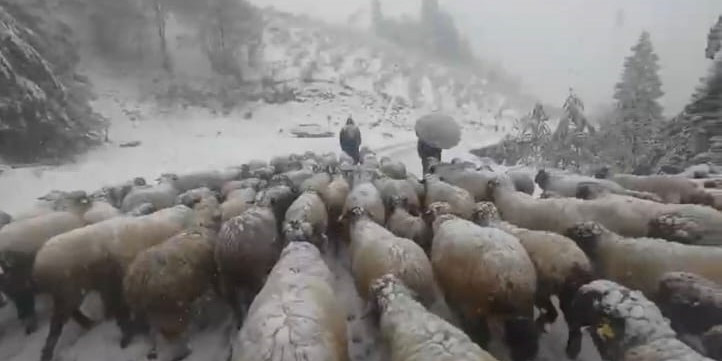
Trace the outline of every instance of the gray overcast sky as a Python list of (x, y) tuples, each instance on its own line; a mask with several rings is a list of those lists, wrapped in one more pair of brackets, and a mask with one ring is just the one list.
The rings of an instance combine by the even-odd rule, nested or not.
[[(571, 85), (580, 94), (590, 107), (610, 102), (614, 85), (620, 77), (623, 61), (643, 30), (649, 31), (660, 59), (663, 88), (666, 94), (662, 101), (668, 116), (681, 110), (701, 78), (706, 75), (711, 62), (703, 58), (707, 32), (722, 12), (722, 0), (441, 0), (442, 5), (454, 15), (462, 31), (470, 38), (478, 54), (485, 58), (498, 61), (509, 71), (519, 76), (531, 92), (547, 102), (561, 105)], [(259, 5), (273, 5), (279, 8), (322, 18), (327, 21), (342, 22), (353, 12), (368, 8), (369, 0), (254, 0)], [(385, 13), (395, 15), (406, 13), (416, 15), (421, 0), (381, 0)]]

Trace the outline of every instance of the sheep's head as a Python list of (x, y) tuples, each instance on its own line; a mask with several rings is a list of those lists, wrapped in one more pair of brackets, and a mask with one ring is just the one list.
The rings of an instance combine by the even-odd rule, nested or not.
[(283, 233), (285, 238), (288, 243), (297, 242), (311, 242), (313, 234), (313, 228), (310, 223), (297, 220), (292, 220), (283, 225)]
[(699, 304), (698, 292), (693, 291), (699, 287), (714, 289), (719, 287), (716, 283), (695, 274), (683, 272), (667, 272), (660, 277), (658, 284), (658, 289), (656, 295), (655, 301), (660, 308), (668, 312), (672, 311), (668, 306), (683, 304)]
[(82, 191), (73, 191), (64, 194), (58, 199), (54, 202), (53, 208), (54, 210), (76, 212), (81, 214), (88, 210), (92, 206), (93, 200), (86, 192)]
[(370, 286), (370, 293), (374, 298), (376, 300), (375, 305), (377, 307), (377, 311), (384, 312), (391, 306), (395, 298), (400, 297), (408, 297), (415, 300), (417, 298), (412, 291), (407, 287), (404, 284), (399, 278), (392, 274), (385, 274), (385, 275), (375, 280)]
[(668, 213), (650, 220), (649, 225), (649, 237), (660, 238), (679, 243), (693, 244), (701, 238), (703, 230), (699, 223), (695, 221), (695, 217), (685, 217), (684, 215), (673, 213)]
[(580, 248), (591, 258), (595, 255), (597, 246), (600, 241), (600, 239), (605, 232), (601, 225), (595, 222), (581, 222), (569, 228), (565, 233), (567, 237), (575, 241)]
[(543, 189), (546, 189), (549, 181), (550, 176), (548, 172), (544, 169), (540, 169), (535, 177), (534, 181)]
[(354, 207), (347, 213), (346, 217), (348, 217), (351, 221), (356, 220), (369, 216), (368, 211), (361, 207)]
[(588, 184), (579, 183), (577, 186), (575, 197), (579, 199), (588, 200), (592, 199), (594, 198), (594, 194), (592, 190), (592, 187)]
[(497, 190), (502, 188), (503, 186), (501, 180), (497, 178), (495, 178), (488, 181), (487, 184), (486, 190), (487, 194), (487, 199), (490, 199), (491, 201), (495, 201), (495, 197), (496, 193)]
[(480, 202), (475, 205), (472, 218), (474, 222), (481, 226), (488, 227), (492, 223), (500, 220), (501, 217), (497, 208), (492, 202)]
[(165, 173), (155, 180), (158, 184), (162, 184), (167, 183), (174, 185), (179, 179), (179, 177), (177, 174), (169, 173)]
[(142, 216), (146, 215), (151, 214), (157, 211), (156, 207), (151, 203), (143, 203), (127, 213), (129, 214), (127, 215), (136, 217), (137, 216)]
[(398, 209), (396, 208), (403, 209), (408, 209), (408, 198), (397, 195), (395, 195), (391, 197), (390, 201), (390, 205), (392, 209)]
[(134, 179), (133, 177), (132, 184), (134, 186), (145, 186), (147, 183), (144, 177), (135, 177)]
[(292, 188), (293, 184), (293, 183), (288, 175), (284, 174), (277, 174), (273, 176), (272, 176), (269, 184), (274, 185), (286, 185)]

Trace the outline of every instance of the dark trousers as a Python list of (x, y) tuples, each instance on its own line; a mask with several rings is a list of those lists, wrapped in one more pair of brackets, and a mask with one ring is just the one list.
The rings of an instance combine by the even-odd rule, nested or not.
[(342, 150), (347, 154), (354, 160), (354, 164), (358, 164), (360, 161), (360, 157), (359, 146), (344, 146), (343, 145)]

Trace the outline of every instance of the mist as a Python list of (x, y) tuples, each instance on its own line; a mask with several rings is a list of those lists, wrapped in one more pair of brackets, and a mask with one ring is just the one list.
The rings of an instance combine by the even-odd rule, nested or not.
[[(571, 86), (584, 100), (590, 109), (612, 103), (612, 94), (615, 83), (619, 80), (625, 58), (643, 30), (649, 31), (660, 61), (662, 82), (665, 95), (661, 100), (666, 116), (673, 116), (680, 111), (688, 101), (700, 78), (706, 75), (711, 62), (703, 57), (707, 32), (722, 11), (722, 4), (717, 0), (678, 1), (674, 0), (543, 0), (449, 0), (440, 2), (455, 18), (460, 29), (469, 39), (477, 54), (484, 59), (497, 62), (511, 73), (521, 78), (526, 90), (546, 103), (561, 105)], [(283, 10), (307, 14), (330, 22), (347, 23), (351, 15), (367, 12), (369, 0), (346, 0), (341, 3), (333, 0), (255, 0), (257, 6), (271, 5)], [(415, 0), (382, 1), (383, 12), (388, 16), (417, 15), (420, 1)]]

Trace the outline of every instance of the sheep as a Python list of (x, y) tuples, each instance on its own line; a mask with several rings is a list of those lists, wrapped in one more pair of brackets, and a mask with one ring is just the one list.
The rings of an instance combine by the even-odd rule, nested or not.
[(392, 161), (389, 157), (381, 157), (379, 170), (388, 177), (393, 179), (397, 179), (402, 180), (407, 178), (407, 171), (405, 165), (401, 162), (396, 162)]
[(308, 190), (312, 191), (321, 192), (330, 184), (332, 179), (330, 173), (326, 172), (320, 172), (313, 175), (309, 178), (303, 181), (298, 189), (302, 192)]
[(317, 191), (306, 191), (299, 196), (291, 205), (286, 212), (283, 227), (283, 232), (287, 243), (297, 236), (299, 231), (304, 239), (308, 239), (324, 253), (328, 245), (328, 239), (325, 233), (328, 227), (328, 214), (325, 204)]
[(669, 360), (692, 361), (712, 361), (700, 355), (676, 338), (676, 335), (658, 308), (639, 291), (634, 291), (609, 280), (596, 280), (580, 288), (573, 302), (574, 321), (569, 326), (577, 336), (567, 344), (567, 355), (574, 360), (581, 350), (581, 327), (589, 326), (590, 334), (603, 359), (613, 361), (654, 361)]
[(594, 279), (592, 265), (585, 253), (579, 248), (573, 240), (553, 232), (527, 230), (502, 221), (495, 206), (489, 202), (480, 202), (475, 209), (474, 222), (485, 227), (493, 227), (503, 231), (517, 238), (526, 251), (534, 265), (537, 276), (536, 305), (542, 312), (537, 319), (537, 326), (543, 329), (546, 324), (552, 324), (556, 321), (557, 313), (555, 306), (551, 303), (551, 296), (558, 295), (560, 307), (567, 321), (573, 316), (570, 312), (572, 300), (578, 288)]
[(430, 226), (426, 220), (411, 214), (408, 210), (408, 202), (406, 198), (399, 196), (394, 196), (391, 200), (391, 213), (385, 226), (396, 236), (413, 240), (428, 254), (431, 248), (432, 231)]
[(52, 238), (38, 251), (33, 269), (33, 277), (40, 291), (49, 293), (53, 299), (53, 313), (47, 339), (42, 351), (41, 361), (48, 361), (52, 359), (54, 349), (64, 325), (71, 315), (85, 328), (90, 327), (92, 322), (77, 311), (86, 292), (93, 290), (99, 291), (106, 309), (106, 314), (115, 316), (122, 332), (121, 347), (128, 346), (136, 327), (130, 322), (129, 311), (122, 297), (122, 279), (130, 264), (140, 252), (164, 241), (174, 235), (187, 228), (211, 221), (202, 219), (197, 213), (185, 206), (179, 205), (140, 217), (118, 217), (63, 233)]
[(703, 334), (702, 339), (702, 343), (704, 348), (707, 356), (713, 359), (718, 361), (722, 361), (722, 324), (712, 328)]
[(211, 284), (215, 283), (216, 271), (214, 257), (215, 231), (205, 228), (194, 228), (182, 232), (161, 243), (139, 253), (130, 265), (124, 278), (123, 287), (125, 298), (131, 310), (147, 319), (151, 327), (152, 343), (148, 358), (154, 360), (157, 356), (157, 333), (162, 334), (167, 340), (176, 343), (168, 360), (180, 360), (192, 353), (186, 342), (186, 333), (193, 309), (193, 303), (205, 293)]
[(558, 194), (564, 197), (577, 197), (579, 184), (602, 189), (601, 193), (611, 193), (659, 202), (662, 201), (660, 197), (654, 194), (647, 192), (643, 192), (627, 189), (611, 180), (590, 177), (573, 174), (552, 174), (541, 168), (538, 172), (534, 180), (540, 187), (544, 191)]
[(475, 205), (474, 198), (467, 190), (447, 183), (440, 180), (438, 176), (432, 175), (426, 175), (424, 179), (425, 191), (425, 198), (424, 202), (426, 207), (435, 202), (446, 202), (452, 207), (452, 213), (462, 218), (467, 219), (471, 218)]
[[(535, 230), (543, 230), (563, 234), (569, 228), (580, 222), (587, 221), (596, 221), (616, 233), (629, 237), (645, 237), (657, 232), (668, 233), (667, 237), (688, 235), (698, 237), (688, 241), (703, 244), (708, 244), (714, 242), (715, 227), (719, 227), (717, 221), (722, 215), (710, 208), (694, 205), (684, 205), (664, 204), (636, 198), (610, 194), (591, 200), (585, 200), (573, 198), (558, 198), (536, 199), (529, 195), (514, 191), (513, 187), (491, 180), (488, 187), (490, 198), (495, 204), (504, 220), (519, 227)], [(680, 218), (687, 222), (679, 222)]]
[(291, 155), (286, 156), (277, 156), (272, 158), (269, 164), (274, 169), (275, 173), (284, 173), (290, 171), (296, 170), (301, 168), (300, 161), (297, 156)]
[(305, 181), (314, 176), (316, 172), (315, 168), (305, 167), (300, 169), (282, 173), (279, 175), (281, 176), (289, 181), (291, 186), (297, 189), (301, 189), (302, 186)]
[(431, 260), (434, 272), (450, 307), (461, 315), (465, 330), (483, 348), (487, 347), (489, 334), (486, 319), (493, 316), (505, 322), (506, 342), (509, 346), (513, 360), (527, 360), (533, 358), (538, 350), (538, 332), (534, 326), (534, 301), (536, 290), (537, 278), (533, 263), (518, 240), (513, 236), (494, 228), (485, 228), (451, 214), (443, 214), (435, 217), (433, 222), (434, 236), (432, 241)]
[(199, 188), (204, 187), (214, 190), (219, 191), (225, 183), (239, 178), (241, 171), (237, 169), (228, 169), (221, 171), (201, 171), (178, 175), (172, 174), (165, 174), (166, 177), (171, 177), (175, 180), (174, 185), (180, 193)]
[(319, 252), (313, 245), (303, 242), (293, 242), (284, 248), (278, 261), (269, 274), (267, 281), (254, 300), (249, 310), (247, 318), (232, 347), (230, 361), (264, 361), (287, 360), (341, 361), (349, 361), (345, 311), (337, 299), (333, 288), (334, 276), (324, 262)]
[(252, 188), (245, 188), (239, 189), (233, 191), (228, 194), (225, 201), (221, 205), (222, 222), (224, 222), (241, 214), (253, 206), (257, 192)]
[(653, 298), (658, 292), (658, 281), (662, 275), (668, 272), (687, 272), (694, 273), (718, 283), (722, 281), (722, 269), (719, 265), (722, 261), (722, 248), (686, 245), (653, 238), (628, 238), (617, 235), (596, 222), (582, 222), (567, 230), (566, 235), (575, 241), (591, 260), (599, 277), (614, 281), (630, 288), (642, 291), (648, 297)]
[(93, 194), (97, 196), (101, 196), (114, 207), (119, 209), (122, 205), (122, 202), (125, 197), (134, 187), (146, 185), (146, 180), (141, 177), (135, 177), (135, 178), (126, 182), (120, 184), (102, 187), (101, 189), (93, 193)]
[(327, 208), (328, 213), (331, 225), (337, 225), (339, 218), (342, 214), (345, 202), (350, 192), (350, 186), (347, 180), (343, 176), (342, 174), (334, 174), (328, 186), (323, 189), (320, 194)]
[(415, 191), (420, 202), (422, 204), (424, 203), (425, 195), (425, 186), (422, 181), (413, 174), (409, 173), (406, 179), (407, 182), (412, 186)]
[(660, 197), (661, 201), (665, 203), (673, 203), (677, 204), (682, 203), (711, 205), (711, 201), (709, 195), (692, 181), (686, 178), (678, 176), (658, 175), (640, 176), (628, 174), (615, 174), (609, 178), (616, 183), (627, 189), (640, 192), (653, 193)]
[(8, 296), (15, 304), (18, 317), (24, 324), (26, 334), (34, 333), (37, 328), (37, 321), (35, 311), (35, 294), (37, 290), (32, 278), (33, 265), (38, 252), (48, 240), (57, 235), (85, 226), (84, 214), (90, 206), (90, 201), (86, 196), (75, 199), (76, 204), (66, 211), (58, 211), (31, 218), (23, 219), (11, 223), (0, 230), (0, 285), (0, 290)]
[(152, 204), (157, 209), (162, 209), (170, 207), (174, 204), (176, 197), (181, 193), (175, 185), (178, 178), (173, 175), (163, 175), (160, 179), (158, 184), (154, 185), (136, 186), (124, 197), (120, 208), (122, 212), (126, 213), (131, 211), (143, 204), (148, 203)]
[(230, 193), (236, 190), (249, 188), (255, 190), (253, 191), (258, 191), (266, 186), (267, 182), (258, 178), (248, 178), (241, 180), (237, 180), (226, 182), (221, 188), (221, 193), (222, 197), (227, 198)]
[(436, 165), (431, 167), (432, 173), (438, 176), (442, 181), (465, 190), (469, 192), (475, 202), (488, 200), (486, 186), (489, 183), (487, 182), (499, 176), (492, 172), (484, 170), (482, 171), (464, 169), (457, 165), (453, 165), (445, 166)]
[(265, 206), (271, 207), (276, 220), (277, 230), (281, 235), (282, 229), (282, 222), (288, 209), (298, 196), (298, 193), (293, 189), (288, 186), (282, 185), (276, 185), (259, 191), (256, 195), (255, 204)]
[(722, 325), (722, 285), (711, 281), (695, 274), (682, 272), (670, 272), (664, 274), (659, 280), (658, 291), (654, 300), (661, 310), (665, 317), (670, 319), (672, 328), (679, 334), (701, 335), (706, 331), (717, 325)]
[(224, 222), (219, 232), (214, 256), (219, 272), (219, 281), (221, 292), (232, 309), (238, 328), (242, 324), (246, 308), (263, 286), (266, 276), (276, 262), (285, 243), (279, 232), (277, 218), (271, 203), (251, 207), (242, 214)]
[(50, 213), (67, 210), (76, 207), (78, 199), (82, 199), (88, 197), (85, 191), (75, 191), (67, 192), (54, 190), (43, 196), (37, 198), (38, 201), (31, 209), (12, 215), (12, 221), (18, 221), (44, 215)]
[(398, 237), (377, 223), (366, 210), (360, 207), (354, 207), (350, 212), (350, 235), (351, 243), (350, 247), (351, 269), (357, 291), (364, 301), (369, 301), (370, 284), (378, 278), (388, 273), (393, 274), (401, 279), (411, 289), (418, 294), (422, 303), (428, 306), (436, 300), (434, 277), (431, 265), (423, 249), (411, 240)]
[(100, 191), (91, 195), (92, 201), (91, 207), (83, 215), (85, 223), (89, 224), (96, 223), (122, 215), (119, 209), (114, 206), (111, 196), (105, 191)]
[(368, 175), (361, 171), (361, 173), (356, 174), (351, 191), (346, 198), (342, 212), (341, 220), (345, 219), (349, 216), (349, 212), (353, 209), (359, 207), (365, 210), (369, 213), (372, 219), (377, 223), (381, 225), (385, 224), (386, 218), (386, 211), (381, 194), (377, 187), (372, 183)]
[(398, 196), (405, 199), (407, 210), (413, 214), (418, 215), (422, 208), (422, 206), (416, 190), (412, 184), (405, 179), (401, 180), (393, 179), (385, 177), (382, 177), (375, 180), (374, 184), (380, 192), (387, 214), (390, 214), (392, 210), (392, 198)]
[(430, 312), (422, 305), (416, 301), (411, 291), (396, 277), (389, 274), (377, 279), (371, 286), (371, 292), (374, 296), (375, 304), (380, 314), (380, 326), (381, 334), (391, 352), (390, 361), (453, 361), (457, 360), (496, 361), (496, 359), (477, 345), (463, 332), (440, 317)]

